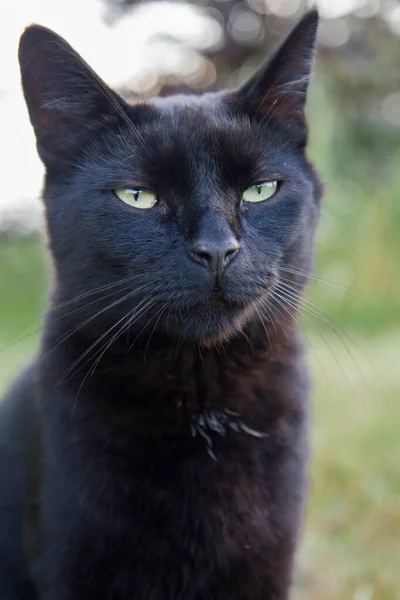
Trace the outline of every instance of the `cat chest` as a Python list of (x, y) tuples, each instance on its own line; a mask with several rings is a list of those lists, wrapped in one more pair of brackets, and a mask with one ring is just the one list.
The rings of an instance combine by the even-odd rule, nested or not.
[[(124, 590), (139, 588), (143, 590), (148, 589), (146, 597), (152, 598), (154, 593), (168, 590), (167, 598), (187, 598), (195, 597), (234, 569), (236, 564), (250, 563), (266, 551), (272, 534), (266, 486), (259, 481), (236, 473), (236, 480), (224, 475), (220, 468), (214, 473), (186, 473), (186, 485), (176, 480), (168, 486), (157, 480), (137, 482), (134, 488), (111, 507), (103, 495), (102, 503), (83, 517), (74, 536), (76, 546), (71, 548), (72, 571), (76, 573), (78, 578), (87, 581), (89, 573), (108, 573), (102, 579), (104, 586), (114, 589), (124, 597)], [(84, 565), (85, 573), (79, 573), (83, 567), (82, 561), (75, 563), (74, 557), (86, 556)]]
[[(143, 439), (121, 437), (117, 445), (115, 437), (96, 438), (76, 432), (75, 438), (70, 435), (68, 449), (59, 445), (59, 436), (47, 449), (44, 516), (48, 533), (45, 552), (49, 561), (60, 552), (59, 539), (70, 540), (62, 549), (60, 561), (66, 572), (74, 573), (74, 579), (81, 588), (83, 597), (101, 597), (104, 589), (117, 590), (114, 598), (125, 598), (127, 593), (139, 586), (148, 599), (165, 598), (160, 592), (167, 590), (165, 597), (184, 600), (209, 598), (204, 592), (235, 571), (235, 565), (241, 565), (246, 572), (251, 572), (255, 561), (263, 566), (268, 556), (274, 556), (276, 540), (296, 517), (301, 494), (304, 458), (287, 446), (279, 445), (274, 435), (256, 435), (257, 430), (249, 432), (240, 427), (238, 420), (222, 420), (207, 427), (201, 420), (196, 430), (179, 437), (159, 436)], [(100, 589), (86, 588), (89, 582)], [(197, 430), (202, 428), (209, 441)], [(233, 428), (228, 425), (232, 422), (238, 426)]]

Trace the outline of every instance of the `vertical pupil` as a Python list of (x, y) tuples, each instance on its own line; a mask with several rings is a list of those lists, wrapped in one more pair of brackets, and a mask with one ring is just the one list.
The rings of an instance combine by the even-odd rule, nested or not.
[(257, 185), (256, 187), (258, 194), (261, 194), (261, 185)]
[(134, 200), (137, 201), (138, 201), (139, 193), (139, 191), (135, 191), (134, 194)]

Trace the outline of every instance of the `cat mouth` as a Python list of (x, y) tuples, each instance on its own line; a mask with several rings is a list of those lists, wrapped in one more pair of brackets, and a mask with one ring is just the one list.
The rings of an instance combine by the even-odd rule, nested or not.
[(215, 288), (209, 296), (204, 300), (194, 307), (202, 310), (213, 309), (220, 309), (226, 307), (228, 303), (227, 303), (226, 299), (223, 294), (219, 288)]
[(170, 312), (167, 326), (171, 333), (175, 333), (204, 344), (212, 343), (215, 341), (222, 341), (229, 338), (242, 328), (243, 325), (253, 311), (252, 308), (253, 302), (239, 300), (228, 298), (220, 292), (213, 292), (207, 297), (196, 303), (185, 308)]
[(248, 306), (248, 302), (230, 299), (225, 296), (220, 289), (216, 288), (208, 297), (190, 308), (188, 312), (196, 313), (219, 312), (229, 312), (233, 310), (237, 311), (245, 308)]

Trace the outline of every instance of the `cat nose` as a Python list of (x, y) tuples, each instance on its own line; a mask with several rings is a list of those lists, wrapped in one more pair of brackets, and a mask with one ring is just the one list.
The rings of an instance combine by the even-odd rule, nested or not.
[(239, 242), (234, 234), (230, 225), (224, 215), (218, 211), (207, 211), (201, 218), (189, 247), (189, 252), (192, 258), (205, 266), (209, 267), (213, 275), (217, 278), (238, 253), (240, 248)]
[(198, 239), (194, 242), (191, 248), (191, 253), (196, 260), (208, 265), (213, 272), (217, 272), (220, 271), (227, 266), (238, 252), (240, 247), (238, 242), (233, 235), (231, 237), (218, 241)]

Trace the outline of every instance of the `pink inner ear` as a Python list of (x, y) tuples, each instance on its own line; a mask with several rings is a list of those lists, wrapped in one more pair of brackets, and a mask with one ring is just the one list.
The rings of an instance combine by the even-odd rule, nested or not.
[(299, 94), (305, 95), (301, 92), (291, 91), (290, 89), (286, 91), (282, 90), (280, 91), (275, 88), (268, 91), (262, 99), (258, 108), (257, 111), (264, 121), (271, 119), (278, 121), (282, 121), (290, 117), (291, 119), (300, 120), (304, 119), (304, 113), (303, 108), (304, 104), (303, 99), (299, 98)]
[(60, 129), (61, 122), (59, 117), (55, 118), (54, 114), (51, 108), (46, 107), (42, 105), (36, 112), (36, 126), (40, 127), (46, 131), (51, 132), (55, 132)]

